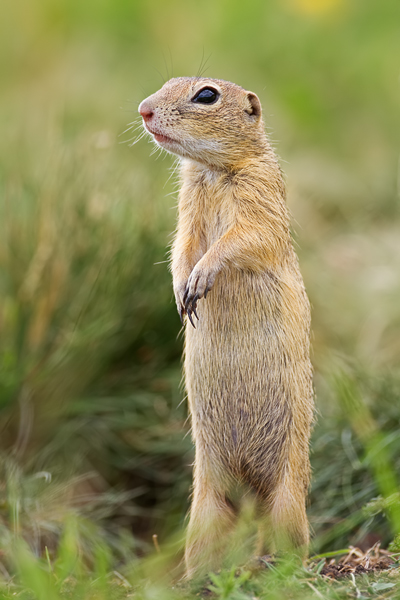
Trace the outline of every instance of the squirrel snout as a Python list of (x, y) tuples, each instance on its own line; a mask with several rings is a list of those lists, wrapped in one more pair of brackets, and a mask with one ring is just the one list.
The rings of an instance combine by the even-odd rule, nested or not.
[(145, 100), (140, 104), (138, 109), (140, 114), (145, 122), (149, 121), (152, 117), (154, 113), (154, 112), (149, 104)]

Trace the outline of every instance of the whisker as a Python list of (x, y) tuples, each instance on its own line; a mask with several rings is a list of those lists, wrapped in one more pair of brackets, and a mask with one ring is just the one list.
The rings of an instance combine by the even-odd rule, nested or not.
[(208, 67), (208, 63), (212, 55), (212, 52), (204, 61), (204, 48), (203, 46), (203, 51), (202, 58), (198, 72), (197, 77), (202, 77)]
[(128, 132), (130, 131), (134, 131), (139, 129), (140, 128), (142, 124), (140, 123), (136, 123), (138, 124), (132, 125), (126, 129), (121, 133), (120, 132), (119, 136), (123, 135)]
[(174, 77), (173, 70), (173, 62), (171, 50), (170, 46), (168, 46), (169, 55), (170, 59), (171, 71), (171, 75), (172, 79)]
[(168, 81), (171, 78), (169, 74), (169, 70), (168, 67), (164, 53), (162, 53), (163, 57), (164, 64), (167, 74)]
[(156, 68), (154, 66), (154, 70), (158, 73), (162, 80), (163, 84), (167, 83), (166, 82), (165, 78), (163, 76), (160, 71)]
[[(177, 159), (174, 163), (173, 167), (172, 167), (170, 176), (169, 176), (164, 185), (163, 188), (163, 190), (174, 175), (175, 175), (180, 163), (179, 159)], [(173, 193), (177, 193), (175, 189)]]
[(130, 142), (131, 140), (135, 140), (133, 142), (128, 145), (131, 147), (133, 146), (146, 136), (147, 131), (145, 131), (136, 138), (132, 138), (126, 142)]
[(204, 47), (203, 45), (202, 52), (202, 57), (200, 63), (199, 68), (197, 72), (196, 77), (200, 77), (201, 75), (202, 68), (204, 57)]

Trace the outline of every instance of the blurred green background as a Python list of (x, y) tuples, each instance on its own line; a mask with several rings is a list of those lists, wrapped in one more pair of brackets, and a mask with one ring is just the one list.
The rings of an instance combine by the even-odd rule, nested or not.
[(183, 525), (188, 503), (193, 455), (181, 378), (182, 339), (168, 268), (168, 250), (176, 218), (176, 183), (171, 156), (152, 157), (152, 145), (143, 140), (131, 147), (133, 133), (123, 133), (137, 118), (137, 105), (171, 76), (196, 75), (201, 68), (206, 76), (231, 80), (260, 95), (267, 129), (286, 173), (293, 234), (313, 312), (313, 345), (317, 414), (312, 445), (313, 483), (308, 514), (314, 531), (314, 551), (333, 550), (353, 543), (367, 548), (379, 539), (386, 546), (399, 531), (396, 498), (400, 459), (400, 277), (399, 65), (400, 49), (400, 3), (396, 0), (276, 0), (183, 2), (176, 0), (5, 0), (0, 21), (0, 423), (0, 542), (7, 570), (7, 547), (14, 533), (22, 533), (37, 554), (54, 550), (70, 514), (84, 517), (107, 543), (115, 561), (149, 552), (155, 533), (161, 543)]

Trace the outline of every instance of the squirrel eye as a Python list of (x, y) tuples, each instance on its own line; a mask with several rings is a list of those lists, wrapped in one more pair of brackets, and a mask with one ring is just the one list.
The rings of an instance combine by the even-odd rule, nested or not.
[(206, 87), (202, 89), (193, 97), (192, 102), (197, 103), (211, 104), (217, 101), (220, 95), (215, 89)]

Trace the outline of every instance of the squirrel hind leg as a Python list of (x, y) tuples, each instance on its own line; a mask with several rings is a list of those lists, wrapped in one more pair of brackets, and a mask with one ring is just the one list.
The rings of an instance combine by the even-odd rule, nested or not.
[(221, 566), (229, 543), (229, 537), (234, 528), (237, 517), (235, 509), (225, 495), (224, 491), (218, 490), (207, 482), (195, 482), (186, 541), (185, 557), (186, 569), (186, 580), (206, 575), (209, 571), (213, 571)]
[(273, 495), (267, 502), (259, 498), (261, 517), (259, 523), (259, 546), (260, 554), (264, 553), (277, 554), (275, 553), (295, 552), (303, 557), (307, 556), (309, 540), (309, 527), (305, 505), (305, 494), (300, 494), (298, 486), (292, 485), (287, 481), (278, 485)]

